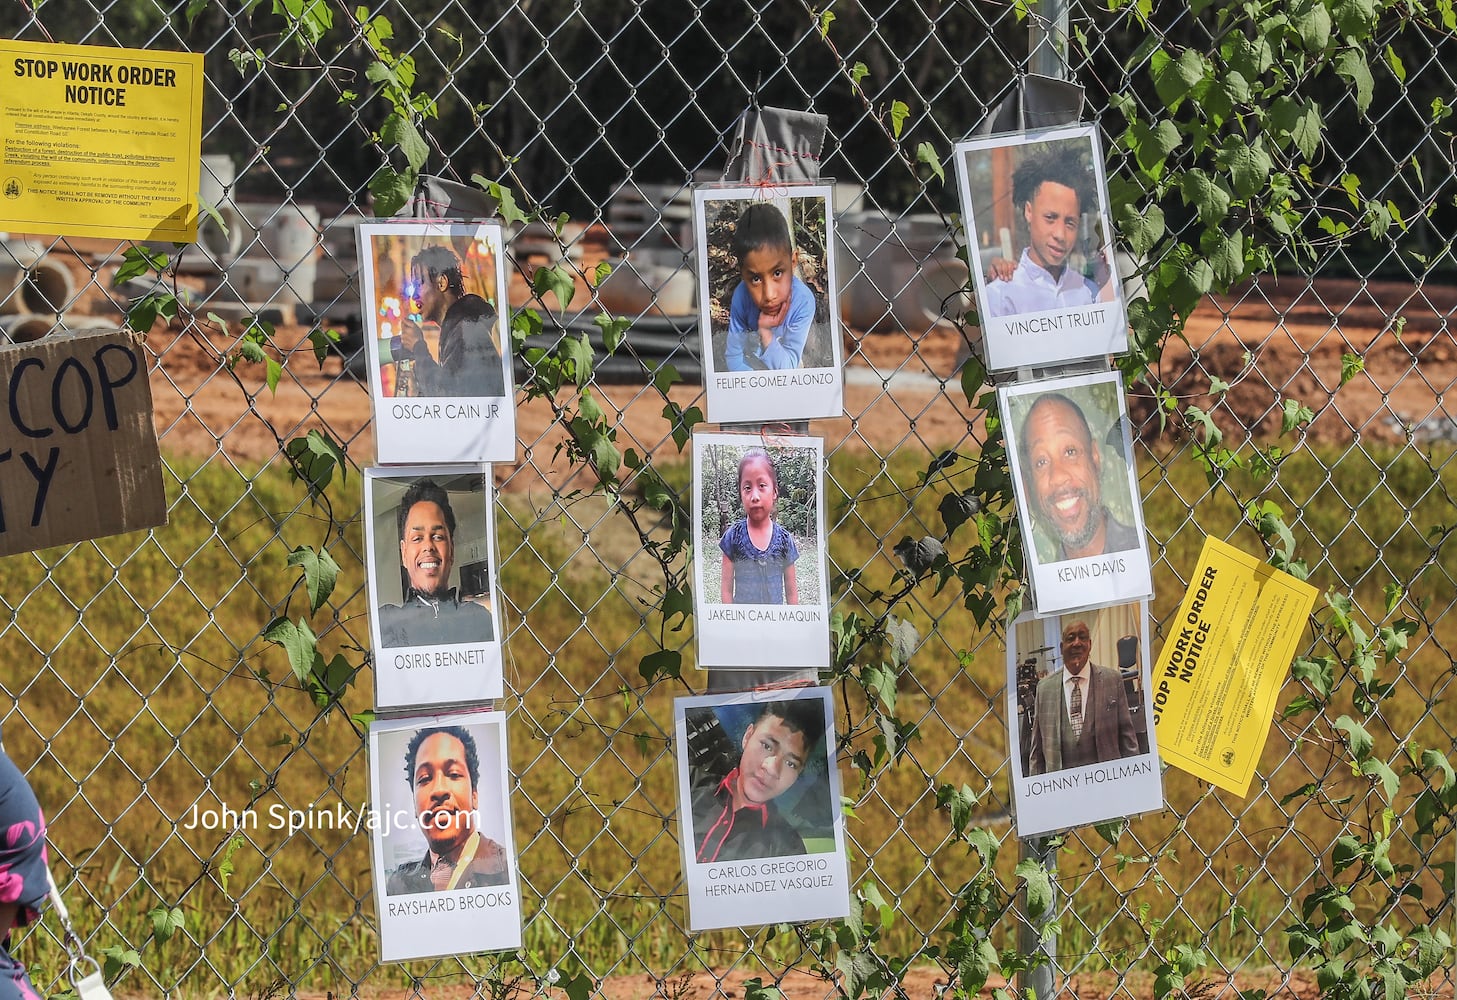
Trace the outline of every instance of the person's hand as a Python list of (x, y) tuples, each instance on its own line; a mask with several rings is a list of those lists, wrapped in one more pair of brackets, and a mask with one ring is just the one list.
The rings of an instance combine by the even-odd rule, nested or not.
[(774, 336), (773, 327), (766, 325), (759, 325), (758, 332), (761, 351), (767, 349), (773, 341)]
[(988, 281), (1010, 281), (1015, 273), (1017, 265), (1015, 261), (999, 257), (991, 260), (987, 263), (987, 272), (986, 277)]
[(404, 320), (401, 324), (401, 346), (406, 352), (413, 351), (416, 346), (424, 342), (423, 332), (419, 324), (410, 320)]

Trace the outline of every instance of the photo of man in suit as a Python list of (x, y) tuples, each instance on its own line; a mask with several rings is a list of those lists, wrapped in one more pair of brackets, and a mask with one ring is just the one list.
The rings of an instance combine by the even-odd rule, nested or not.
[(1060, 637), (1063, 670), (1050, 673), (1038, 681), (1027, 771), (1031, 776), (1139, 755), (1140, 747), (1119, 669), (1090, 663), (1092, 639), (1088, 624), (1080, 619), (1066, 620)]

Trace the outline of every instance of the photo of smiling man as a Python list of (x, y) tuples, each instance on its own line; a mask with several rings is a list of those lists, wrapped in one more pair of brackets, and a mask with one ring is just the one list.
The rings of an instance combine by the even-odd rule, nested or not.
[(699, 268), (700, 312), (709, 418), (715, 422), (796, 420), (842, 413), (841, 351), (834, 267), (833, 215), (828, 210), (831, 189), (824, 185), (792, 185), (772, 189), (736, 187), (699, 187), (694, 191)]
[(1127, 351), (1127, 321), (1113, 247), (1100, 142), (1094, 125), (1080, 125), (1056, 129), (978, 138), (957, 144), (955, 159), (967, 233), (968, 257), (974, 278), (988, 368), (1034, 367)]
[(493, 711), (374, 722), (370, 730), (370, 768), (373, 804), (370, 823), (383, 960), (388, 961), (518, 947), (521, 933), (509, 799), (504, 715)]
[(1111, 372), (1013, 384), (999, 391), (1025, 552), (1032, 572), (1035, 606), (1039, 614), (1128, 602), (1151, 596), (1151, 576), (1121, 374)]
[(689, 886), (690, 927), (696, 929), (843, 916), (849, 904), (831, 705), (827, 688), (806, 688), (769, 694), (711, 695), (676, 699), (675, 709), (680, 780), (679, 832)]
[(434, 466), (427, 468), (366, 468), (367, 551), (376, 669), (377, 707), (437, 707), (465, 703), (476, 704), (503, 695), (498, 621), (496, 616), (492, 487), (488, 466)]

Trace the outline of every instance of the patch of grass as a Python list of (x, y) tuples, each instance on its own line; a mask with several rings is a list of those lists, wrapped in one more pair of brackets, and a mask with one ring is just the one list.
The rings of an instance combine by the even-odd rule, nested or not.
[[(348, 995), (361, 983), (489, 972), (497, 959), (469, 958), (377, 970), (367, 838), (340, 829), (272, 830), (270, 809), (358, 808), (367, 801), (367, 765), (359, 732), (346, 715), (372, 706), (372, 678), (366, 667), (343, 706), (320, 721), (281, 655), (258, 637), (272, 616), (306, 612), (285, 559), (294, 545), (327, 543), (342, 568), (338, 592), (313, 623), (326, 648), (361, 660), (368, 644), (357, 476), (332, 495), (345, 524), (329, 524), (283, 473), (171, 463), (169, 527), (0, 561), (0, 651), (7, 657), (5, 747), (26, 766), (52, 822), (53, 862), (93, 949), (126, 943), (142, 960), (125, 989), (241, 995), (275, 980)], [(671, 698), (704, 686), (692, 663), (691, 628), (666, 631), (656, 607), (663, 580), (624, 523), (601, 498), (503, 496), (498, 517), (507, 653), (514, 820), (532, 966), (660, 975), (739, 954), (752, 939), (758, 956), (803, 962), (795, 937), (751, 931), (685, 934), (671, 738)], [(1089, 830), (1070, 834), (1059, 857), (1059, 887), (1070, 899), (1060, 951), (1134, 960), (1156, 939), (1207, 933), (1232, 955), (1256, 955), (1286, 922), (1344, 818), (1280, 799), (1327, 768), (1320, 728), (1299, 720), (1273, 728), (1258, 781), (1245, 802), (1170, 770), (1165, 777), (1169, 811), (1135, 820), (1114, 850)], [(912, 950), (947, 921), (970, 863), (935, 804), (935, 784), (968, 784), (981, 796), (980, 815), (1007, 839), (1001, 862), (1009, 873), (1017, 852), (1007, 821), (1005, 655), (999, 630), (978, 633), (954, 588), (920, 587), (897, 611), (923, 638), (900, 682), (898, 710), (921, 734), (896, 767), (868, 777), (843, 766), (856, 881), (875, 880), (899, 911), (884, 946)], [(1368, 614), (1383, 607), (1383, 587), (1394, 581), (1434, 600), (1426, 631), (1385, 678), (1401, 688), (1374, 723), (1384, 745), (1446, 740), (1431, 711), (1451, 670), (1453, 555), (1433, 548), (1427, 528), (1451, 519), (1452, 474), (1444, 457), (1407, 452), (1303, 452), (1289, 460), (1274, 483), (1229, 479), (1238, 494), (1281, 504), (1317, 587), (1351, 593)], [(838, 611), (879, 610), (868, 588), (893, 585), (898, 539), (940, 533), (937, 493), (913, 487), (926, 459), (908, 450), (883, 460), (860, 452), (834, 456), (826, 489), (830, 576)], [(1154, 547), (1157, 619), (1173, 614), (1206, 532), (1259, 551), (1230, 491), (1178, 456), (1144, 464), (1144, 509)], [(685, 651), (684, 682), (643, 687), (637, 662), (661, 640)], [(194, 808), (254, 807), (259, 822), (235, 843), (229, 830), (187, 829)], [(30, 931), (19, 946), (27, 962), (62, 969), (49, 933)], [(181, 906), (185, 927), (165, 944), (153, 938), (149, 910)], [(847, 595), (842, 580), (854, 570), (863, 583)], [(869, 734), (851, 733), (850, 747), (868, 746)]]

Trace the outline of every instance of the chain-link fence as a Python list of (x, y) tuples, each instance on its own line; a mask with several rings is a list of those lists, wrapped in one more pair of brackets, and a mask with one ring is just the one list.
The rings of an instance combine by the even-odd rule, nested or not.
[[(1433, 758), (1451, 746), (1452, 475), (1454, 336), (1451, 25), (1415, 6), (1368, 3), (1077, 5), (1050, 23), (1022, 3), (665, 1), (640, 4), (540, 0), (294, 5), (24, 0), (0, 8), (5, 37), (205, 52), (204, 190), (224, 221), (174, 258), (163, 278), (184, 304), (175, 323), (157, 322), (147, 340), (172, 519), (169, 527), (4, 561), (5, 741), (49, 809), (53, 865), (79, 924), (124, 990), (253, 996), (463, 983), (480, 995), (549, 989), (615, 976), (632, 995), (682, 996), (695, 969), (783, 984), (790, 973), (839, 972), (827, 995), (915, 956), (945, 985), (967, 984), (981, 931), (1015, 969), (1016, 915), (993, 906), (980, 929), (961, 927), (985, 864), (1013, 887), (1003, 627), (956, 584), (908, 586), (897, 542), (947, 534), (937, 508), (946, 490), (980, 490), (981, 457), (1000, 434), (959, 376), (972, 345), (949, 149), (1015, 89), (1035, 38), (1049, 37), (1104, 133), (1118, 227), (1155, 305), (1133, 310), (1146, 377), (1129, 385), (1155, 578), (1155, 636), (1174, 613), (1205, 534), (1276, 552), (1282, 543), (1336, 603), (1302, 629), (1302, 665), (1285, 689), (1255, 783), (1244, 800), (1169, 770), (1165, 810), (1115, 831), (1075, 830), (1051, 846), (1058, 892), (1049, 947), (1058, 976), (1104, 974), (1103, 991), (1142, 991), (1155, 969), (1278, 985), (1294, 970), (1418, 960), (1417, 928), (1451, 925), (1451, 792)], [(687, 629), (662, 606), (675, 581), (652, 547), (672, 526), (631, 519), (569, 455), (561, 395), (520, 399), (518, 463), (497, 468), (513, 807), (528, 942), (518, 956), (468, 956), (395, 968), (378, 965), (367, 838), (351, 826), (368, 797), (362, 730), (372, 687), (368, 665), (340, 699), (301, 682), (261, 632), (305, 603), (286, 560), (299, 545), (326, 549), (340, 565), (339, 586), (314, 623), (325, 659), (367, 660), (359, 469), (374, 462), (353, 237), (386, 165), (403, 170), (399, 101), (424, 140), (419, 166), (438, 176), (498, 180), (547, 220), (514, 227), (511, 301), (547, 317), (536, 343), (550, 346), (584, 305), (633, 319), (626, 345), (591, 383), (617, 439), (681, 488), (690, 474), (662, 407), (700, 405), (688, 185), (721, 175), (733, 122), (749, 104), (810, 109), (830, 118), (822, 175), (835, 179), (847, 361), (845, 418), (813, 423), (826, 440), (830, 570), (838, 612), (915, 626), (881, 743), (852, 663), (838, 677), (853, 880), (869, 902), (840, 936), (790, 928), (688, 934), (676, 835), (671, 697), (703, 688)], [(0, 249), (6, 329), (115, 323), (150, 284), (112, 281), (126, 244), (17, 236)], [(287, 443), (312, 431), (338, 442), (346, 459), (318, 501), (290, 473)], [(284, 371), (273, 391), (261, 366), (233, 360), (248, 316), (268, 319)], [(577, 273), (579, 298), (565, 315), (531, 299), (533, 270), (560, 263)], [(1201, 225), (1276, 250), (1200, 282), (1201, 260), (1224, 260)], [(45, 924), (17, 942), (46, 988), (61, 990)], [(645, 680), (639, 663), (659, 648), (685, 651), (683, 678)], [(1239, 177), (1263, 142), (1278, 154), (1250, 192)], [(320, 364), (306, 336), (318, 324), (342, 335)], [(646, 372), (666, 360), (688, 380), (659, 390)], [(1193, 254), (1137, 235), (1154, 218)], [(1198, 184), (1228, 182), (1222, 214)], [(256, 810), (257, 824), (239, 826), (223, 809)], [(1203, 149), (1243, 120), (1244, 139)]]

